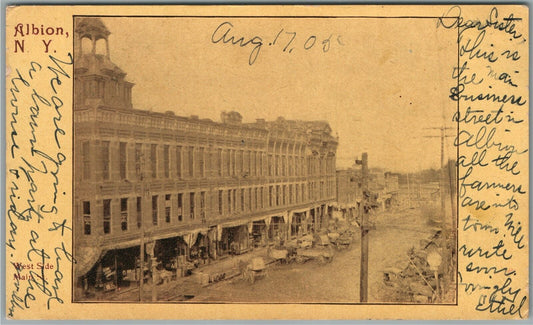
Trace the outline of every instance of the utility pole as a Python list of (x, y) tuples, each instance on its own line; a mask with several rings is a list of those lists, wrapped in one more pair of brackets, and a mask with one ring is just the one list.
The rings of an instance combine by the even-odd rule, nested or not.
[(445, 186), (444, 185), (446, 179), (445, 174), (444, 167), (445, 163), (444, 152), (444, 139), (448, 137), (453, 137), (450, 135), (446, 135), (445, 130), (452, 130), (452, 128), (443, 126), (441, 127), (429, 127), (424, 129), (435, 129), (440, 130), (440, 136), (423, 136), (429, 138), (440, 138), (441, 142), (441, 151), (440, 182), (440, 191), (441, 209), (443, 221), (445, 217), (445, 203), (446, 197), (444, 191)]
[(140, 212), (141, 216), (140, 225), (141, 229), (140, 234), (141, 234), (140, 241), (140, 262), (139, 297), (139, 301), (143, 302), (142, 301), (144, 280), (144, 265), (145, 245), (144, 216), (146, 209), (144, 202), (147, 202), (146, 193), (146, 186), (144, 176), (144, 169), (145, 165), (144, 160), (144, 155), (141, 154), (140, 170), (141, 186), (141, 192), (142, 190), (141, 199), (141, 210)]
[(368, 182), (368, 156), (366, 152), (362, 154), (362, 159), (355, 161), (356, 165), (361, 165), (362, 175), (363, 208), (362, 212), (360, 230), (361, 228), (361, 245), (360, 278), (360, 302), (368, 302), (368, 245), (369, 247), (368, 238), (368, 233), (369, 229), (368, 222), (368, 215), (371, 206), (369, 201)]
[[(142, 301), (143, 290), (144, 278), (144, 227), (145, 226), (141, 225), (142, 231), (141, 229), (140, 249), (140, 265), (139, 294), (139, 301), (143, 302)], [(142, 217), (141, 219), (141, 223), (143, 223)]]

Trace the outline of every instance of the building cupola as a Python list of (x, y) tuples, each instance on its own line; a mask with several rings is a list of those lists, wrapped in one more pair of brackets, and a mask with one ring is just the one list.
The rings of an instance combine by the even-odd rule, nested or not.
[(74, 84), (75, 90), (75, 109), (85, 109), (93, 107), (101, 107), (121, 109), (127, 109), (132, 108), (131, 91), (134, 84), (125, 80), (126, 73), (111, 61), (109, 47), (109, 35), (111, 34), (101, 19), (97, 18), (84, 17), (75, 19), (75, 37), (74, 41), (75, 51), (75, 67), (76, 75)]

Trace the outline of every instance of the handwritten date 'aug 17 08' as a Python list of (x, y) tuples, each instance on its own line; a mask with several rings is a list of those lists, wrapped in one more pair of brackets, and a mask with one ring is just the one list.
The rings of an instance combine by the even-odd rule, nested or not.
[(294, 31), (287, 31), (282, 27), (270, 42), (260, 36), (255, 36), (247, 38), (243, 36), (238, 36), (234, 29), (234, 25), (230, 22), (226, 21), (218, 25), (213, 32), (211, 36), (211, 43), (216, 44), (221, 43), (236, 46), (243, 48), (251, 48), (248, 64), (253, 65), (256, 61), (263, 45), (274, 46), (279, 45), (284, 53), (292, 53), (295, 49), (300, 48), (306, 51), (321, 47), (321, 51), (325, 53), (329, 52), (332, 46), (338, 45), (343, 47), (344, 45), (341, 35), (330, 34), (325, 37), (320, 37), (316, 35), (306, 35), (301, 37)]

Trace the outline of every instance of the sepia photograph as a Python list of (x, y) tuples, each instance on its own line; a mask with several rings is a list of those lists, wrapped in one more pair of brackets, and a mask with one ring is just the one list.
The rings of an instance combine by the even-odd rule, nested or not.
[(452, 118), (459, 104), (450, 99), (450, 89), (457, 84), (451, 72), (458, 62), (457, 30), (444, 28), (437, 17), (293, 16), (73, 16), (73, 164), (72, 203), (73, 257), (72, 298), (74, 303), (114, 302), (129, 303), (391, 304), (457, 305), (458, 151), (453, 143), (459, 128)]

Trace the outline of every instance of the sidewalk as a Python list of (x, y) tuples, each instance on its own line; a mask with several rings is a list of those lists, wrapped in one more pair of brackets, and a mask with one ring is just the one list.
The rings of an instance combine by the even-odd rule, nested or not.
[(229, 278), (240, 274), (239, 265), (241, 262), (246, 264), (250, 263), (251, 259), (255, 257), (263, 257), (263, 258), (267, 264), (270, 259), (267, 255), (267, 247), (259, 247), (240, 255), (231, 255), (225, 256), (219, 259), (208, 264), (199, 266), (197, 269), (193, 270), (193, 276), (197, 275), (206, 274), (210, 276), (209, 282), (211, 283), (215, 282), (213, 278), (222, 273), (225, 274), (224, 278)]
[[(226, 280), (240, 275), (239, 264), (242, 263), (248, 264), (255, 257), (263, 257), (265, 264), (271, 263), (273, 260), (267, 256), (267, 247), (259, 247), (240, 255), (230, 255), (222, 257), (208, 264), (202, 265), (192, 271), (192, 275), (181, 277), (156, 285), (156, 301), (181, 300), (186, 300), (191, 298), (198, 294), (202, 288), (212, 285), (220, 281)], [(130, 287), (125, 287), (113, 292), (98, 292), (94, 298), (98, 301), (139, 301), (139, 289), (138, 284), (132, 283)], [(147, 283), (143, 285), (142, 301), (152, 301), (153, 287), (151, 283)]]

